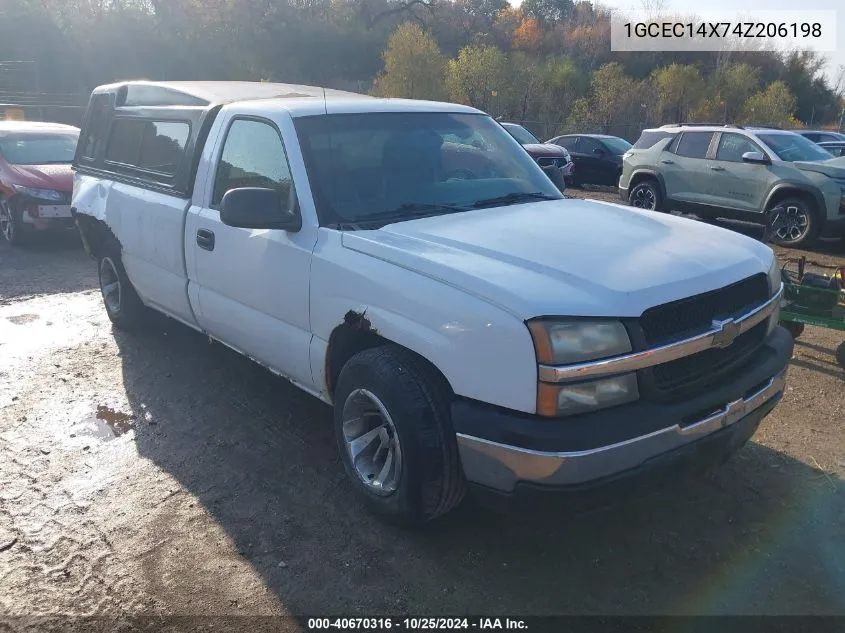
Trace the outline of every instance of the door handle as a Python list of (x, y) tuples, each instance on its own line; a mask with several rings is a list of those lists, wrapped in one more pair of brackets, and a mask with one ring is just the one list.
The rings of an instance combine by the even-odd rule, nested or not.
[(659, 161), (664, 164), (670, 164), (668, 165), (674, 164), (674, 161), (666, 159)]
[(711, 166), (710, 169), (714, 171), (725, 171), (725, 168), (718, 166)]
[(213, 251), (215, 244), (215, 236), (212, 231), (205, 229), (198, 229), (196, 235), (196, 242), (199, 247), (209, 251)]

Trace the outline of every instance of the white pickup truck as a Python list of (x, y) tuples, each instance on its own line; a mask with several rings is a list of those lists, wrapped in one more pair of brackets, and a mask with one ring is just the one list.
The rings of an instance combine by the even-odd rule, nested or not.
[(99, 87), (92, 95), (75, 162), (73, 213), (89, 254), (97, 259), (104, 305), (116, 328), (138, 327), (151, 308), (202, 332), (262, 364), (333, 407), (338, 450), (355, 489), (374, 512), (405, 522), (430, 521), (458, 505), (468, 488), (514, 500), (536, 492), (566, 493), (671, 478), (678, 468), (713, 466), (744, 444), (781, 398), (793, 341), (778, 323), (782, 287), (773, 251), (760, 242), (708, 224), (613, 204), (565, 198), (516, 140), (484, 112), (454, 104), (374, 98), (310, 87), (265, 83), (127, 83)]

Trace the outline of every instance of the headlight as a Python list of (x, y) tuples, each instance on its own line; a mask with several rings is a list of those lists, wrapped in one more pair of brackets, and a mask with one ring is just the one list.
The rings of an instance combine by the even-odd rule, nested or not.
[(639, 396), (636, 375), (631, 373), (624, 375), (575, 384), (562, 384), (538, 383), (537, 414), (550, 417), (557, 417), (578, 414), (619, 405), (637, 400)]
[(54, 201), (62, 201), (65, 195), (58, 191), (47, 189), (32, 188), (18, 185), (13, 185), (13, 187), (17, 193), (31, 197), (36, 199)]
[(773, 257), (773, 261), (768, 274), (769, 294), (770, 297), (777, 293), (780, 288), (782, 281), (782, 276), (781, 269), (777, 260), (777, 256)]
[[(782, 271), (775, 255), (768, 274), (768, 278), (770, 297), (774, 296), (780, 288), (782, 283)], [(769, 322), (766, 335), (770, 334), (779, 323), (779, 317), (783, 301), (782, 298), (775, 307), (775, 310), (769, 318)]]
[(610, 320), (557, 321), (553, 320), (534, 320), (527, 323), (532, 336), (538, 361), (545, 364), (570, 364), (611, 357), (629, 352), (633, 349), (626, 330), (622, 322)]

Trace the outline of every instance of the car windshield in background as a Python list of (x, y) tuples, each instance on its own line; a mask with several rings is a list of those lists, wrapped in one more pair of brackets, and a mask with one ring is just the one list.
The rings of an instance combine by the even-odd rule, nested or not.
[(798, 134), (789, 133), (773, 134), (764, 134), (756, 134), (781, 160), (790, 162), (801, 161), (817, 161), (830, 160), (831, 154), (815, 143)]
[(24, 165), (69, 164), (73, 161), (78, 138), (78, 134), (46, 134), (40, 133), (38, 134), (11, 134), (0, 136), (0, 154), (9, 164)]
[(630, 149), (632, 148), (632, 144), (625, 140), (620, 138), (610, 137), (612, 138), (602, 138), (601, 140), (614, 155), (622, 155)]
[(542, 142), (525, 128), (518, 125), (506, 125), (505, 128), (520, 144), (539, 144)]
[(561, 199), (562, 195), (541, 169), (505, 130), (488, 116), (479, 114), (442, 113), (379, 113), (322, 115), (294, 119), (307, 167), (321, 224), (355, 229), (359, 225), (381, 225), (415, 218), (546, 199)]

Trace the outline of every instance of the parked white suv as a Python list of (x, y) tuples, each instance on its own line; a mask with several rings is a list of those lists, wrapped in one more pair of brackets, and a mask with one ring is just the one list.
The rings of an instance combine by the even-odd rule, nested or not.
[[(74, 215), (88, 251), (97, 258), (105, 308), (116, 327), (137, 327), (152, 308), (229, 345), (333, 406), (340, 455), (356, 490), (376, 513), (415, 523), (442, 515), (460, 503), (468, 485), (510, 497), (532, 490), (571, 491), (684, 465), (703, 466), (724, 458), (748, 440), (782, 395), (793, 339), (777, 325), (782, 283), (772, 251), (760, 242), (705, 224), (606, 203), (565, 199), (521, 146), (494, 120), (475, 109), (453, 104), (372, 98), (302, 86), (237, 83), (131, 83), (99, 87), (92, 96), (75, 164)], [(461, 140), (484, 138), (483, 150)]]

